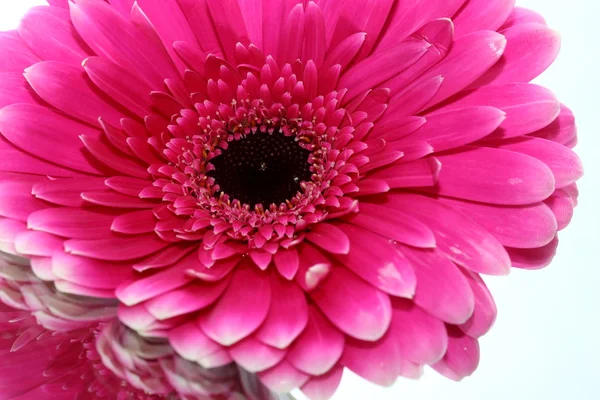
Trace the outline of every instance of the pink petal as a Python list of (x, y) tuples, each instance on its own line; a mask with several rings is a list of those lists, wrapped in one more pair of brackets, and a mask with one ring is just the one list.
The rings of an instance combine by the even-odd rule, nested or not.
[(442, 253), (436, 249), (428, 250), (413, 249), (402, 245), (402, 251), (413, 264), (417, 282), (416, 292), (413, 300), (415, 304), (433, 316), (449, 323), (460, 324), (468, 320), (472, 315), (474, 308), (474, 297), (469, 284), (457, 266)]
[(323, 254), (308, 243), (304, 243), (300, 246), (298, 246), (299, 256), (299, 270), (295, 277), (296, 282), (306, 291), (310, 291), (318, 287), (323, 280), (328, 276), (331, 269), (331, 262)]
[(429, 157), (428, 158), (414, 161), (408, 163), (396, 164), (379, 170), (370, 175), (369, 177), (384, 180), (392, 188), (428, 187), (433, 186), (437, 183), (442, 165), (437, 158)]
[(0, 112), (0, 129), (5, 138), (18, 147), (42, 159), (79, 171), (94, 174), (102, 174), (101, 169), (91, 165), (84, 151), (84, 147), (77, 138), (78, 135), (85, 134), (95, 137), (99, 136), (100, 132), (85, 125), (80, 124), (44, 107), (31, 104), (17, 104), (3, 108)]
[(311, 307), (309, 313), (309, 317), (307, 326), (292, 346), (286, 359), (295, 367), (301, 371), (311, 375), (322, 375), (330, 371), (336, 364), (342, 355), (344, 348), (344, 335), (327, 320), (316, 307)]
[(569, 145), (577, 141), (577, 129), (575, 123), (575, 119), (571, 110), (566, 106), (561, 104), (560, 114), (558, 116), (551, 124), (531, 134), (531, 135), (556, 142), (566, 146), (572, 147)]
[(326, 223), (321, 223), (314, 225), (306, 236), (307, 240), (320, 247), (330, 253), (335, 254), (348, 254), (350, 247), (350, 243), (348, 238), (344, 232), (337, 226)]
[(544, 18), (539, 14), (534, 11), (525, 8), (519, 7), (515, 7), (509, 16), (500, 29), (506, 29), (518, 25), (522, 24), (533, 23), (546, 24)]
[(460, 265), (477, 272), (495, 275), (503, 275), (508, 273), (510, 269), (510, 261), (504, 247), (486, 230), (465, 215), (431, 198), (414, 194), (394, 194), (385, 199), (383, 205), (395, 209), (405, 210), (428, 225), (436, 237), (437, 248), (453, 261)]
[[(436, 152), (447, 150), (465, 145), (476, 141), (483, 138), (496, 130), (505, 119), (505, 113), (498, 109), (492, 107), (482, 106), (480, 107), (473, 107), (438, 113), (431, 114), (426, 116), (427, 123), (418, 130), (407, 137), (407, 140), (421, 140), (430, 144)], [(468, 121), (467, 125), (464, 121)]]
[(183, 74), (186, 68), (185, 64), (178, 57), (173, 47), (174, 41), (185, 41), (193, 43), (196, 39), (194, 34), (189, 25), (176, 0), (138, 0), (137, 3), (156, 31), (166, 49), (178, 70)]
[(26, 45), (15, 30), (10, 31), (0, 32), (0, 48), (2, 48), (3, 56), (0, 60), (0, 72), (8, 72), (21, 73), (26, 68), (40, 61), (39, 59)]
[(442, 108), (442, 110), (451, 110), (463, 108), (469, 106), (478, 106), (485, 105), (498, 108), (506, 113), (506, 118), (498, 130), (491, 136), (499, 139), (519, 136), (536, 131), (547, 126), (555, 120), (560, 111), (560, 104), (554, 95), (548, 90), (540, 86), (529, 84), (505, 84), (501, 85), (484, 86), (480, 88), (463, 92), (460, 97)]
[(112, 221), (110, 229), (115, 232), (127, 234), (141, 234), (153, 232), (156, 226), (157, 220), (152, 210), (145, 210), (124, 214), (117, 217)]
[(352, 224), (364, 228), (385, 237), (416, 247), (435, 247), (435, 237), (429, 228), (424, 224), (410, 215), (398, 210), (391, 210), (387, 208), (365, 202), (360, 204), (359, 212), (351, 216), (347, 220)]
[(513, 267), (523, 269), (534, 270), (541, 269), (549, 265), (554, 257), (558, 246), (558, 239), (556, 236), (550, 243), (542, 247), (531, 249), (523, 249), (507, 248), (507, 251), (511, 259)]
[(123, 283), (116, 291), (116, 295), (120, 301), (129, 306), (131, 306), (176, 289), (185, 285), (194, 279), (185, 274), (186, 269), (193, 267), (197, 262), (196, 254), (192, 253), (172, 266), (153, 274), (138, 278), (136, 281)]
[(474, 86), (481, 86), (492, 83), (496, 84), (507, 83), (528, 82), (540, 75), (554, 62), (559, 53), (561, 41), (559, 34), (542, 24), (534, 23), (518, 25), (507, 29), (501, 32), (507, 38), (507, 47), (500, 61), (474, 84)]
[(545, 164), (532, 157), (510, 151), (492, 148), (465, 147), (464, 151), (437, 157), (442, 165), (438, 182), (435, 192), (442, 195), (492, 204), (511, 205), (521, 205), (535, 203), (543, 200), (550, 196), (555, 189), (555, 181), (551, 171)]
[(240, 366), (249, 372), (254, 373), (271, 368), (278, 364), (286, 355), (286, 351), (274, 348), (266, 345), (255, 339), (250, 337), (241, 341), (229, 348), (229, 352), (233, 360)]
[(109, 167), (124, 174), (139, 178), (147, 178), (150, 174), (140, 164), (129, 158), (114, 151), (99, 140), (89, 136), (82, 135), (80, 139), (89, 152), (100, 162)]
[[(205, 53), (211, 53), (216, 55), (220, 55), (222, 51), (218, 36), (215, 29), (208, 7), (207, 0), (178, 0), (181, 9), (200, 44), (201, 44)], [(277, 28), (274, 32), (278, 32)], [(269, 7), (267, 10), (271, 11)]]
[[(559, 189), (551, 197), (543, 202), (550, 208), (556, 219), (557, 225), (557, 230), (562, 230), (569, 224), (573, 216), (575, 202), (571, 196), (566, 191)], [(542, 244), (538, 244), (538, 246), (531, 246), (536, 248)], [(517, 245), (512, 247), (518, 247)]]
[[(479, 77), (498, 61), (502, 54), (506, 45), (506, 39), (501, 34), (491, 31), (480, 31), (465, 36), (455, 41), (452, 48), (444, 60), (443, 60), (418, 80), (422, 81), (428, 78), (435, 77), (440, 75), (444, 77), (444, 81), (433, 99), (429, 101), (428, 106), (433, 106), (455, 94), (469, 85)], [(471, 60), (467, 66), (464, 62), (465, 59)]]
[(402, 358), (418, 364), (431, 364), (440, 360), (446, 352), (448, 344), (448, 339), (445, 324), (438, 319), (425, 312), (417, 306), (406, 300), (399, 299), (394, 301), (393, 306), (393, 314), (391, 330), (390, 329), (391, 338), (398, 346), (401, 352)]
[(280, 274), (284, 277), (289, 280), (293, 279), (297, 272), (299, 267), (299, 258), (297, 250), (294, 247), (289, 249), (279, 249), (274, 256), (275, 265)]
[(169, 243), (164, 241), (154, 234), (149, 234), (128, 238), (116, 237), (94, 240), (68, 240), (65, 244), (65, 250), (71, 254), (84, 256), (97, 259), (115, 261), (130, 260), (150, 255), (167, 247)]
[(82, 65), (92, 82), (101, 90), (117, 102), (133, 113), (142, 118), (151, 113), (151, 102), (150, 97), (151, 87), (136, 76), (112, 62), (102, 57), (89, 57), (84, 61)]
[(269, 311), (264, 322), (255, 334), (256, 338), (266, 344), (281, 349), (285, 349), (295, 340), (306, 327), (308, 319), (308, 313), (307, 302), (303, 291), (299, 288), (295, 282), (287, 282), (276, 276), (271, 276), (271, 288), (272, 298)]
[(79, 177), (67, 179), (49, 179), (36, 184), (32, 189), (32, 193), (35, 197), (52, 203), (58, 205), (68, 207), (82, 207), (85, 203), (80, 194), (85, 191), (95, 191), (108, 190), (105, 184), (105, 178), (101, 177), (89, 177)]
[[(366, 59), (352, 68), (346, 73), (342, 77), (338, 85), (339, 88), (348, 88), (349, 90), (345, 98), (350, 101), (370, 89), (376, 88), (380, 84), (397, 75), (413, 64), (426, 53), (431, 44), (423, 40), (418, 41), (412, 40), (399, 44), (393, 48), (387, 51), (378, 53), (375, 55)], [(376, 69), (381, 73), (375, 74), (371, 73)]]
[(337, 366), (326, 374), (316, 377), (311, 377), (301, 388), (302, 392), (311, 400), (328, 400), (333, 396), (341, 382), (343, 373), (343, 369), (341, 366)]
[(266, 274), (254, 267), (241, 268), (234, 272), (230, 284), (214, 307), (199, 319), (200, 326), (209, 337), (217, 342), (228, 346), (236, 343), (253, 333), (263, 322), (267, 316), (271, 299), (271, 284)]
[(41, 232), (28, 230), (20, 233), (16, 236), (14, 243), (16, 249), (19, 253), (30, 256), (40, 256), (51, 257), (55, 252), (63, 249), (63, 245), (64, 239), (58, 237), (44, 232)]
[(343, 268), (334, 268), (327, 279), (317, 289), (310, 293), (311, 297), (333, 324), (345, 333), (360, 340), (375, 341), (383, 337), (389, 326), (391, 319), (391, 306), (389, 296), (361, 280), (351, 272)]
[(302, 4), (296, 4), (291, 10), (288, 15), (284, 18), (284, 22), (281, 28), (280, 37), (279, 48), (277, 61), (282, 65), (286, 63), (292, 63), (301, 57), (302, 48), (304, 36), (304, 10)]
[(48, 208), (32, 213), (27, 220), (28, 224), (28, 228), (53, 234), (73, 239), (101, 239), (106, 237), (109, 232), (114, 216), (89, 211), (77, 208)]
[(243, 44), (248, 44), (248, 34), (240, 7), (237, 0), (207, 0), (208, 7), (224, 53), (229, 59), (233, 59), (235, 52), (235, 46), (239, 41)]
[(562, 188), (574, 183), (583, 176), (583, 167), (580, 159), (572, 150), (556, 142), (540, 138), (524, 137), (498, 143), (498, 148), (504, 149), (528, 155), (541, 161), (549, 167), (553, 174), (556, 182), (556, 188)]
[(56, 177), (63, 177), (86, 176), (82, 173), (73, 171), (45, 161), (39, 158), (24, 152), (12, 144), (4, 137), (0, 134), (0, 170), (10, 172), (14, 172), (29, 173), (39, 175), (46, 175)]
[(0, 180), (0, 193), (3, 193), (0, 197), (0, 216), (22, 221), (26, 221), (30, 214), (36, 211), (46, 208), (46, 204), (31, 195), (32, 183), (25, 181)]
[(302, 59), (306, 61), (310, 60), (314, 61), (316, 67), (320, 68), (325, 58), (325, 53), (327, 49), (325, 32), (326, 32), (324, 16), (320, 7), (314, 2), (310, 1), (306, 7), (305, 18), (305, 35), (303, 53)]
[(457, 14), (454, 18), (456, 29), (456, 37), (459, 38), (470, 33), (483, 30), (498, 30), (511, 13), (515, 4), (515, 0), (470, 0)]
[(416, 282), (415, 274), (411, 264), (389, 239), (377, 235), (367, 229), (347, 224), (339, 224), (339, 228), (343, 230), (350, 240), (350, 252), (346, 255), (337, 257), (341, 264), (378, 289), (394, 296), (412, 298), (415, 292)]
[(36, 64), (25, 70), (25, 78), (40, 97), (59, 110), (81, 121), (94, 126), (98, 126), (98, 118), (101, 117), (110, 124), (119, 126), (121, 119), (125, 116), (94, 91), (95, 87), (86, 74), (83, 68), (79, 65), (75, 66), (55, 61), (45, 61)]
[(532, 248), (546, 245), (555, 237), (557, 228), (556, 221), (550, 209), (541, 203), (525, 206), (514, 207), (489, 205), (458, 200), (442, 198), (441, 201), (468, 216), (492, 234), (505, 246), (521, 248)]
[(80, 1), (76, 4), (70, 4), (71, 20), (77, 31), (93, 51), (98, 55), (110, 60), (129, 71), (136, 71), (136, 75), (150, 84), (155, 88), (161, 88), (166, 78), (176, 78), (177, 74), (166, 52), (162, 46), (157, 46), (155, 42), (131, 22), (127, 20), (114, 9), (104, 2), (90, 1)]
[(366, 35), (363, 31), (349, 36), (333, 49), (329, 51), (324, 64), (323, 69), (331, 67), (335, 65), (340, 65), (341, 70), (345, 70), (356, 56), (366, 40)]
[(117, 286), (123, 282), (133, 278), (133, 271), (125, 264), (109, 263), (70, 255), (63, 252), (56, 252), (52, 258), (52, 272), (56, 277), (75, 284), (95, 289), (109, 289), (114, 290)]
[(193, 282), (181, 288), (175, 289), (147, 300), (144, 304), (150, 314), (158, 320), (164, 320), (186, 314), (192, 313), (204, 309), (218, 299), (228, 285), (229, 281), (225, 279), (216, 283)]
[(42, 60), (52, 60), (70, 64), (78, 67), (81, 65), (81, 61), (90, 55), (87, 48), (79, 37), (71, 23), (68, 11), (53, 7), (34, 7), (29, 10), (21, 20), (18, 31), (20, 36), (30, 49), (39, 56)]
[(180, 356), (189, 361), (195, 361), (220, 350), (221, 346), (207, 337), (196, 324), (191, 322), (180, 326), (168, 332), (169, 341), (171, 345)]
[(450, 379), (459, 381), (473, 373), (478, 366), (480, 357), (479, 345), (477, 340), (465, 335), (455, 327), (448, 325), (448, 349), (446, 354), (442, 360), (432, 366), (436, 371)]
[(268, 370), (257, 373), (259, 378), (269, 389), (278, 393), (287, 393), (301, 386), (308, 381), (309, 376), (299, 371), (286, 361), (284, 361), (276, 366)]
[(491, 328), (496, 320), (497, 310), (492, 296), (484, 282), (479, 275), (470, 271), (462, 270), (469, 282), (475, 298), (475, 306), (473, 314), (470, 319), (459, 327), (462, 331), (471, 337), (478, 338), (487, 333)]
[(22, 73), (8, 72), (0, 72), (0, 109), (11, 104), (20, 103), (38, 104), (40, 100), (24, 78)]

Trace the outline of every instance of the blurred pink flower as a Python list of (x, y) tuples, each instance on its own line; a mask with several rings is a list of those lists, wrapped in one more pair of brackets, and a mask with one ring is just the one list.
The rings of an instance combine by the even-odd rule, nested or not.
[(580, 161), (572, 150), (577, 138), (572, 114), (549, 90), (527, 83), (550, 66), (559, 51), (559, 39), (538, 14), (514, 6), (514, 0), (349, 1), (123, 0), (54, 0), (51, 7), (35, 7), (25, 16), (18, 30), (0, 35), (0, 132), (0, 249), (30, 258), (34, 273), (66, 294), (120, 300), (119, 319), (142, 336), (167, 339), (181, 357), (204, 368), (222, 367), (234, 361), (277, 393), (300, 387), (312, 400), (328, 399), (337, 388), (344, 367), (380, 385), (391, 385), (398, 376), (418, 377), (426, 364), (455, 380), (471, 374), (480, 360), (477, 338), (489, 331), (497, 311), (480, 274), (503, 275), (512, 267), (534, 269), (549, 265), (558, 244), (557, 232), (568, 224), (578, 197), (575, 183), (582, 174)]

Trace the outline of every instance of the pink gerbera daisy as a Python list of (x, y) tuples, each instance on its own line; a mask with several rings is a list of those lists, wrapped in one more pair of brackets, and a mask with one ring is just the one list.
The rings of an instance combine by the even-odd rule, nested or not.
[(535, 269), (548, 265), (558, 245), (557, 232), (569, 223), (577, 197), (576, 182), (583, 172), (575, 152), (576, 132), (572, 114), (549, 90), (527, 83), (551, 65), (559, 50), (559, 39), (538, 14), (514, 6), (514, 0), (321, 0), (315, 1), (285, 0), (53, 0), (50, 7), (32, 8), (17, 30), (0, 35), (0, 132), (0, 217), (1, 250), (30, 258), (33, 272), (62, 292), (81, 296), (120, 300), (119, 320), (145, 338), (168, 340), (179, 356), (206, 369), (227, 366), (233, 361), (278, 393), (300, 388), (314, 400), (327, 399), (334, 393), (345, 367), (378, 384), (391, 385), (399, 376), (418, 377), (426, 364), (454, 380), (473, 373), (480, 359), (477, 338), (489, 331), (497, 310), (480, 274), (503, 275), (512, 267)]

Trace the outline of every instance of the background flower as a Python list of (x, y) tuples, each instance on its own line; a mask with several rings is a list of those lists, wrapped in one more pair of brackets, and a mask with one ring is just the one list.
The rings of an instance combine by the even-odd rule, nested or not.
[[(496, 310), (484, 284), (475, 273), (504, 274), (511, 265), (526, 268), (545, 267), (555, 252), (555, 231), (568, 223), (577, 194), (573, 182), (582, 174), (577, 158), (563, 145), (574, 145), (573, 117), (547, 90), (524, 83), (542, 71), (556, 55), (557, 39), (533, 13), (512, 10), (511, 2), (498, 2), (491, 13), (484, 2), (427, 3), (423, 10), (392, 8), (392, 1), (361, 16), (358, 2), (340, 12), (312, 3), (281, 9), (281, 35), (267, 35), (242, 18), (258, 15), (231, 3), (226, 14), (221, 6), (209, 1), (207, 10), (167, 7), (183, 24), (181, 33), (161, 24), (167, 19), (148, 1), (133, 10), (133, 25), (101, 1), (80, 1), (71, 8), (70, 20), (90, 49), (71, 39), (76, 54), (74, 66), (56, 63), (43, 42), (45, 61), (27, 69), (26, 80), (41, 98), (80, 122), (35, 105), (12, 105), (2, 109), (0, 128), (8, 141), (22, 149), (9, 164), (12, 171), (73, 178), (66, 180), (8, 173), (3, 182), (8, 194), (4, 207), (7, 249), (35, 257), (34, 272), (66, 292), (111, 298), (116, 288), (122, 321), (146, 336), (167, 336), (182, 355), (211, 368), (234, 361), (259, 374), (275, 390), (286, 391), (300, 384), (315, 397), (329, 394), (339, 382), (341, 364), (378, 383), (391, 384), (398, 375), (419, 376), (421, 364), (429, 364), (455, 380), (471, 373), (479, 361), (477, 338), (490, 328)], [(298, 168), (299, 176), (281, 176), (283, 169), (265, 153), (257, 164), (255, 134), (272, 138), (267, 145)], [(290, 185), (249, 192), (238, 169), (265, 171), (269, 180), (291, 179)], [(246, 207), (236, 197), (253, 206), (267, 193), (266, 199), (290, 200), (278, 207)], [(311, 151), (309, 175), (303, 178), (302, 150)], [(39, 145), (62, 129), (60, 146)], [(185, 23), (184, 18), (208, 18), (215, 24)], [(75, 131), (82, 136), (83, 146), (65, 136)], [(27, 44), (27, 18), (19, 33)], [(409, 326), (417, 332), (411, 336), (395, 326)], [(104, 135), (92, 126), (100, 115)], [(35, 61), (21, 48), (24, 65)], [(143, 127), (132, 114), (145, 118)], [(247, 357), (261, 351), (261, 359)], [(485, 29), (500, 29), (504, 36)]]

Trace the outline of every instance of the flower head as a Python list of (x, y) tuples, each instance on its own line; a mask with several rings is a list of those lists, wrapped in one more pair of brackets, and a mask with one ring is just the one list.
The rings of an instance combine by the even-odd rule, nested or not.
[(576, 181), (583, 173), (575, 152), (576, 133), (571, 112), (547, 89), (527, 83), (550, 66), (559, 49), (559, 38), (536, 13), (513, 7), (514, 1), (359, 1), (113, 0), (78, 0), (30, 10), (17, 31), (2, 34), (0, 47), (12, 62), (3, 65), (0, 93), (1, 171), (0, 225), (2, 250), (31, 258), (33, 272), (66, 294), (120, 300), (119, 320), (144, 337), (167, 340), (182, 358), (208, 369), (237, 363), (278, 393), (301, 387), (313, 399), (328, 398), (337, 388), (344, 366), (376, 383), (388, 386), (399, 376), (417, 377), (425, 364), (454, 380), (473, 373), (479, 358), (477, 338), (487, 332), (495, 318), (495, 305), (479, 274), (504, 275), (512, 267), (534, 269), (548, 265), (557, 247), (557, 231), (567, 226), (577, 199)]

